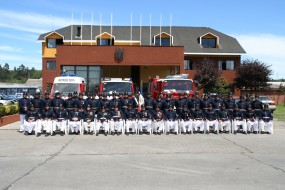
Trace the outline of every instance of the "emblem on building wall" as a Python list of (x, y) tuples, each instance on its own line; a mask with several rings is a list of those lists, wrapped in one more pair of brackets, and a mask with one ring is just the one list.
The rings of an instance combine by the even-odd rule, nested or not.
[(115, 61), (118, 63), (122, 62), (124, 57), (124, 49), (120, 48), (116, 48), (115, 51), (114, 56), (115, 54)]

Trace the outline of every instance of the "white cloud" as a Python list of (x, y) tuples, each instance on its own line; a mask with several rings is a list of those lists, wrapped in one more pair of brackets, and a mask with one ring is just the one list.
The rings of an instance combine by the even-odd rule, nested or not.
[(248, 54), (244, 57), (249, 57), (253, 59), (257, 59), (268, 64), (268, 65), (272, 65), (271, 68), (274, 72), (274, 76), (270, 76), (275, 79), (278, 78), (285, 78), (285, 66), (284, 68), (285, 60), (285, 52), (284, 54), (285, 46), (285, 36), (281, 36), (270, 34), (244, 34), (242, 35), (233, 35), (231, 36), (235, 36), (247, 53)]
[(0, 51), (16, 52), (22, 51), (21, 50), (21, 48), (17, 48), (9, 46), (0, 46)]
[(14, 55), (8, 54), (0, 54), (0, 63), (8, 63), (11, 69), (12, 68), (15, 66), (17, 67), (22, 64), (23, 64), (27, 67), (35, 67), (37, 69), (41, 69), (42, 64), (42, 60), (40, 55), (33, 57), (32, 58), (28, 56), (17, 55), (13, 54)]
[[(0, 8), (0, 27), (10, 28), (22, 31), (30, 32), (40, 34), (38, 33), (43, 33), (53, 30), (51, 29), (55, 29), (69, 25), (72, 23), (71, 16), (68, 18), (58, 17), (50, 15), (45, 15), (32, 12), (17, 12), (6, 10), (1, 10)], [(78, 20), (74, 19), (74, 23), (80, 23)]]

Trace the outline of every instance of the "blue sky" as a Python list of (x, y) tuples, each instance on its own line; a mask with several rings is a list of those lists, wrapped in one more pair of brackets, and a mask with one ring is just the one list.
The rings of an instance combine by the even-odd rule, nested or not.
[(142, 0), (138, 1), (130, 0), (109, 0), (104, 1), (70, 0), (10, 0), (8, 1), (1, 1), (0, 14), (0, 64), (3, 65), (8, 62), (11, 68), (22, 64), (31, 68), (41, 69), (41, 45), (37, 40), (39, 34), (51, 31), (71, 24), (71, 15), (74, 14), (74, 24), (80, 24), (81, 16), (82, 12), (84, 24), (90, 24), (92, 11), (94, 15), (94, 24), (99, 24), (99, 16), (101, 11), (102, 17), (102, 23), (106, 25), (110, 25), (110, 15), (113, 14), (113, 25), (130, 25), (130, 16), (132, 12), (133, 18), (133, 25), (140, 25), (140, 14), (142, 14), (143, 25), (149, 25), (149, 15), (152, 14), (152, 25), (160, 26), (160, 16), (162, 13), (162, 25), (168, 26), (170, 22), (170, 16), (172, 13), (172, 26), (203, 26), (210, 27), (219, 31), (237, 38), (247, 53), (243, 58), (249, 58), (258, 59), (270, 65), (274, 72), (273, 78), (285, 78), (285, 34), (285, 27), (284, 23), (285, 17), (285, 0), (240, 0), (236, 1), (224, 0), (206, 0), (202, 1), (192, 0), (178, 0), (174, 1), (166, 0)]

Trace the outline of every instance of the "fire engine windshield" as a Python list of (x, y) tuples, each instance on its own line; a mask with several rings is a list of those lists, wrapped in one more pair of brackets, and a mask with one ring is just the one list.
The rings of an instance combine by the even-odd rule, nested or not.
[(61, 95), (67, 96), (69, 92), (70, 93), (73, 93), (75, 91), (79, 92), (79, 84), (62, 83), (61, 83), (57, 83), (59, 84), (54, 84), (53, 90), (52, 93), (53, 94), (56, 92), (54, 91), (58, 91), (62, 94)]
[(104, 82), (103, 87), (103, 91), (108, 92), (114, 92), (121, 93), (128, 92), (132, 92), (132, 87), (131, 83), (127, 82)]
[(162, 86), (164, 86), (163, 90), (175, 91), (180, 92), (191, 91), (193, 90), (192, 81), (188, 80), (166, 80), (168, 81), (164, 81), (164, 85)]

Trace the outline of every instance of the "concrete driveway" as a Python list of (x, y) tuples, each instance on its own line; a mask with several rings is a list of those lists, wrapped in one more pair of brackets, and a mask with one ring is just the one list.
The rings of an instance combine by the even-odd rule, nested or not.
[(9, 125), (0, 128), (0, 189), (62, 189), (164, 189), (242, 189), (285, 189), (285, 123), (275, 121), (274, 135), (244, 135), (222, 134), (218, 135), (210, 134), (156, 136), (139, 135), (121, 136), (65, 136), (45, 137), (25, 136), (17, 132), (19, 122)]

